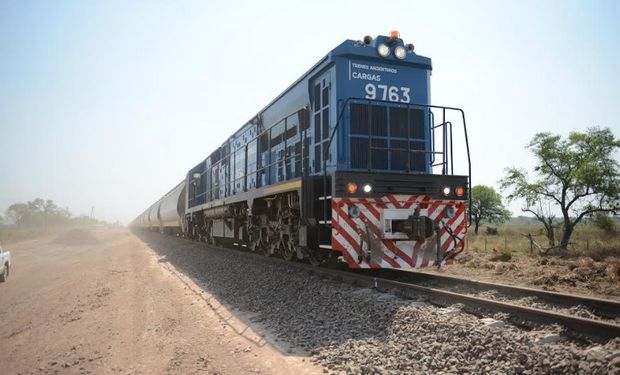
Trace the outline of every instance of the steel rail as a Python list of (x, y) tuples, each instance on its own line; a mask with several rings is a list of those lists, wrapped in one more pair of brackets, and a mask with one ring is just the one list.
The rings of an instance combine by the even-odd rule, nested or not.
[(596, 315), (604, 318), (613, 319), (620, 317), (620, 302), (611, 300), (586, 296), (568, 294), (520, 286), (515, 286), (498, 283), (481, 281), (450, 275), (444, 275), (420, 271), (403, 271), (386, 269), (372, 272), (372, 276), (378, 276), (397, 281), (407, 282), (419, 284), (423, 282), (425, 286), (430, 286), (438, 288), (468, 288), (473, 292), (492, 291), (496, 291), (512, 299), (531, 297), (535, 297), (541, 302), (563, 307), (573, 307), (581, 305), (587, 308)]
[(354, 274), (358, 279), (365, 278), (365, 286), (370, 284), (376, 289), (382, 291), (396, 290), (408, 297), (415, 297), (421, 294), (427, 297), (430, 303), (444, 307), (456, 303), (461, 303), (467, 306), (466, 310), (475, 313), (480, 309), (493, 313), (506, 313), (510, 314), (509, 320), (518, 325), (529, 325), (525, 322), (540, 324), (559, 324), (567, 328), (567, 335), (572, 337), (581, 338), (585, 337), (597, 340), (608, 340), (620, 336), (620, 325), (604, 321), (579, 317), (572, 315), (515, 304), (451, 291), (398, 281), (358, 274)]

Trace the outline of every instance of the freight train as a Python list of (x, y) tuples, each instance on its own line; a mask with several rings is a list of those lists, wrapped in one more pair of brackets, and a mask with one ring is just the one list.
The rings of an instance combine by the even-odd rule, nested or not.
[(365, 37), (361, 40), (347, 40), (332, 50), (203, 160), (188, 171), (184, 180), (132, 221), (132, 226), (171, 233), (207, 243), (240, 247), (269, 256), (306, 260), (315, 265), (344, 263), (351, 268), (417, 268), (450, 263), (464, 248), (471, 180), (471, 168), (465, 116), (460, 108), (430, 105), (431, 60), (415, 53), (413, 45), (404, 43), (397, 31), (387, 36)]

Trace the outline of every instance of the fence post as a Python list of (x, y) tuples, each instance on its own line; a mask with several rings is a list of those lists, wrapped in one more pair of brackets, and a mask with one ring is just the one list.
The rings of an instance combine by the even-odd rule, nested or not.
[(484, 249), (486, 253), (487, 250), (487, 237), (485, 234), (484, 241)]

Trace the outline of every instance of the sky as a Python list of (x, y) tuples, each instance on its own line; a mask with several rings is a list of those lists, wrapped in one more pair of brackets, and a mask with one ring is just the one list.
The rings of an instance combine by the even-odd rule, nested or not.
[[(433, 59), (431, 89), (433, 104), (464, 108), (467, 117), (473, 169), (472, 183), (495, 186), (509, 165), (531, 169), (535, 160), (524, 147), (536, 132), (547, 131), (564, 135), (593, 126), (609, 127), (620, 138), (620, 1), (386, 1), (278, 1), (2, 1), (0, 8), (0, 215), (12, 203), (40, 198), (52, 199), (75, 214), (90, 214), (93, 207), (96, 218), (127, 223), (183, 179), (187, 172), (335, 46), (346, 40), (386, 34), (397, 29), (406, 43), (414, 43), (416, 53)], [(520, 214), (518, 201), (509, 205), (515, 214)]]

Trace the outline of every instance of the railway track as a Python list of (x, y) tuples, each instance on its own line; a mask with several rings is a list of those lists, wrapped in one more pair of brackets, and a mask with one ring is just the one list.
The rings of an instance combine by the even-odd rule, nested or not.
[(473, 295), (482, 295), (497, 299), (513, 301), (515, 304), (527, 298), (528, 303), (536, 305), (548, 305), (553, 308), (570, 309), (578, 306), (587, 310), (595, 319), (616, 321), (620, 320), (620, 302), (598, 298), (567, 294), (519, 286), (513, 286), (499, 283), (485, 282), (454, 276), (437, 274), (421, 271), (378, 270), (369, 276), (378, 276), (388, 279), (448, 290)]
[[(395, 290), (410, 297), (425, 295), (430, 303), (442, 306), (448, 306), (455, 303), (463, 303), (467, 310), (474, 313), (509, 313), (508, 320), (517, 325), (529, 327), (538, 324), (559, 324), (566, 328), (566, 335), (577, 339), (586, 338), (596, 340), (608, 340), (620, 336), (620, 325), (616, 322), (620, 317), (620, 303), (608, 300), (578, 296), (527, 288), (471, 280), (448, 276), (429, 274), (421, 272), (410, 272), (383, 270), (375, 274), (364, 272), (356, 275), (373, 282), (375, 288), (386, 291)], [(582, 306), (598, 315), (599, 319), (577, 316), (562, 310), (577, 306)], [(520, 303), (521, 299), (535, 297), (550, 307), (548, 308), (533, 307)], [(481, 291), (494, 291), (508, 297), (509, 301), (477, 296), (476, 293)]]
[[(258, 258), (268, 262), (274, 262), (349, 282), (357, 286), (373, 288), (379, 291), (393, 293), (407, 298), (422, 299), (437, 306), (446, 307), (456, 304), (463, 304), (466, 311), (480, 316), (499, 313), (507, 314), (506, 319), (517, 326), (531, 328), (537, 325), (559, 324), (565, 328), (565, 335), (575, 339), (586, 339), (596, 341), (606, 341), (620, 336), (620, 326), (617, 322), (620, 317), (620, 303), (608, 300), (571, 295), (528, 288), (476, 281), (449, 276), (439, 275), (422, 272), (411, 272), (388, 270), (347, 271), (313, 266), (299, 262), (292, 262), (273, 257), (267, 257), (245, 251), (240, 251), (248, 256)], [(578, 316), (561, 310), (576, 306), (584, 306), (601, 318), (595, 319)], [(550, 308), (538, 308), (519, 303), (519, 298), (535, 297), (547, 304)], [(481, 291), (495, 291), (508, 297), (511, 301), (482, 297), (475, 294)], [(210, 248), (222, 251), (231, 251), (226, 248), (208, 245)]]

